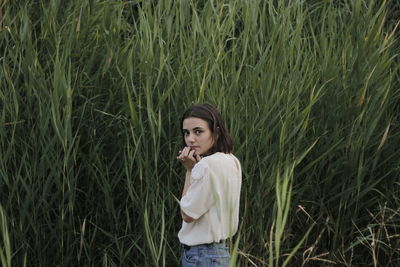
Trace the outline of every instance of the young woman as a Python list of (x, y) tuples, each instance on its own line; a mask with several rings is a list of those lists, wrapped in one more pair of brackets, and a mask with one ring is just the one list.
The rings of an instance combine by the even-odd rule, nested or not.
[(181, 121), (184, 148), (179, 153), (177, 160), (181, 162), (186, 170), (184, 186), (180, 204), (182, 221), (182, 227), (178, 234), (179, 239), (183, 247), (182, 256), (182, 266), (229, 266), (230, 262), (228, 239), (235, 234), (238, 228), (240, 191), (242, 178), (240, 162), (232, 153), (232, 140), (224, 125), (220, 114), (216, 108), (209, 104), (198, 104), (190, 107), (183, 115)]

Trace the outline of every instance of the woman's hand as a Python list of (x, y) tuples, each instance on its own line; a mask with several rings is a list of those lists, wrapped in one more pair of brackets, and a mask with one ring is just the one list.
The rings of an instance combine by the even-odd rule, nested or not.
[(195, 164), (201, 160), (201, 157), (195, 153), (195, 150), (191, 150), (191, 148), (187, 146), (188, 147), (183, 148), (183, 150), (179, 151), (179, 155), (177, 156), (177, 160), (180, 161), (187, 171), (191, 171)]

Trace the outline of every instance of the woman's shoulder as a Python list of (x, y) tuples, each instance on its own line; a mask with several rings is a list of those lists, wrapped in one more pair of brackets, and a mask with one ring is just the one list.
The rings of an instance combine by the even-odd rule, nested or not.
[(215, 153), (214, 153), (210, 155), (203, 157), (202, 160), (207, 161), (212, 161), (224, 159), (228, 157), (230, 157), (228, 156), (233, 154), (222, 153), (224, 152), (217, 152)]
[(217, 152), (213, 154), (205, 157), (199, 162), (205, 162), (203, 163), (207, 165), (222, 164), (228, 164), (233, 161), (232, 160), (232, 158), (235, 162), (239, 162), (239, 160), (231, 153), (230, 153)]
[(241, 165), (238, 159), (232, 154), (230, 153), (226, 153), (218, 152), (211, 155), (202, 158), (197, 165), (199, 165), (203, 167), (212, 173), (218, 173), (222, 171), (225, 173), (238, 174), (242, 173), (241, 172)]

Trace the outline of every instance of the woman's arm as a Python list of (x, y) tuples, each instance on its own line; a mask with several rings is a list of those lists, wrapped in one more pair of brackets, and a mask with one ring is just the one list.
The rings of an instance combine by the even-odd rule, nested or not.
[[(186, 170), (184, 188), (183, 187), (182, 197), (185, 196), (190, 186), (190, 181), (191, 171), (196, 163), (200, 161), (201, 157), (200, 156), (195, 154), (195, 150), (191, 150), (191, 148), (187, 146), (183, 150), (179, 151), (179, 156), (177, 156), (177, 160), (180, 161), (185, 168)], [(187, 215), (181, 210), (181, 214), (182, 218), (185, 222), (190, 223), (194, 221), (195, 219)]]
[(182, 197), (185, 196), (190, 186), (190, 182), (191, 170), (187, 170), (185, 176), (184, 189), (183, 187)]
[[(190, 186), (190, 181), (191, 171), (187, 170), (185, 176), (185, 181), (183, 190), (182, 195), (182, 197), (186, 195), (186, 193)], [(187, 215), (181, 210), (181, 216), (183, 220), (187, 223), (190, 223), (194, 221), (195, 219)]]

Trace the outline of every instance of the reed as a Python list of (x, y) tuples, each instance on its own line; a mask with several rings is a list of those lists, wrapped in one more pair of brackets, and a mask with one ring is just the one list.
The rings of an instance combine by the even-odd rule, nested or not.
[(183, 173), (175, 158), (181, 144), (179, 124), (180, 115), (191, 103), (208, 102), (219, 108), (234, 139), (234, 154), (241, 160), (243, 173), (239, 232), (231, 243), (232, 265), (237, 266), (297, 266), (308, 265), (329, 266), (336, 264), (347, 266), (394, 266), (400, 262), (399, 242), (400, 222), (400, 169), (399, 84), (398, 5), (375, 0), (311, 1), (283, 0), (179, 1), (42, 0), (38, 1), (4, 1), (0, 3), (0, 110), (0, 259), (3, 266), (178, 266), (181, 248), (176, 236), (181, 224), (177, 201), (183, 185)]

